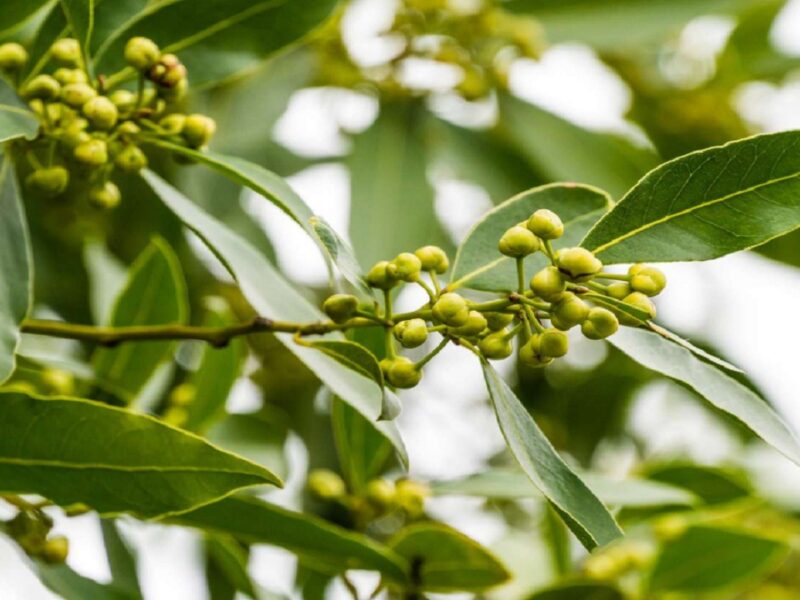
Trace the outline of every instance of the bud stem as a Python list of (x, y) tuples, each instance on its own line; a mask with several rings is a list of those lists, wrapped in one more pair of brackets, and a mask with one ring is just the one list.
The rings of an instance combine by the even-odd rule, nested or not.
[(524, 257), (516, 257), (516, 267), (518, 283), (518, 291), (520, 294), (524, 294), (526, 287), (524, 261)]
[(619, 274), (611, 273), (601, 272), (597, 274), (596, 273), (595, 278), (612, 280), (628, 282), (630, 281), (630, 275), (626, 274)]
[(433, 350), (414, 365), (415, 369), (419, 370), (441, 351), (448, 343), (450, 340), (445, 337)]

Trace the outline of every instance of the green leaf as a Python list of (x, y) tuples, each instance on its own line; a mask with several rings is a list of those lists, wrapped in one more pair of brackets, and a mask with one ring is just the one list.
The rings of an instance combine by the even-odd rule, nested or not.
[(258, 598), (254, 585), (247, 570), (248, 553), (246, 549), (229, 536), (213, 535), (206, 538), (205, 547), (210, 561), (214, 563), (221, 574), (226, 578), (233, 588), (254, 599)]
[(528, 477), (559, 512), (567, 524), (587, 549), (608, 543), (621, 536), (621, 531), (611, 515), (590, 489), (566, 464), (503, 379), (485, 360), (482, 364), (487, 388), (500, 426), (509, 448)]
[(800, 155), (795, 149), (800, 139), (800, 133), (791, 131), (757, 136), (688, 154), (668, 162), (647, 174), (588, 234), (580, 245), (592, 250), (605, 263), (657, 261), (707, 260), (757, 246), (797, 228), (800, 224)]
[(106, 553), (114, 587), (125, 592), (130, 599), (142, 599), (142, 593), (139, 583), (136, 567), (136, 560), (134, 552), (120, 533), (114, 520), (108, 519), (101, 519), (100, 524)]
[(215, 424), (206, 434), (206, 438), (211, 442), (228, 451), (248, 459), (263, 466), (282, 477), (288, 476), (288, 471), (284, 451), (287, 434), (287, 428), (285, 424), (275, 419), (270, 419), (260, 413), (255, 414), (232, 414)]
[(697, 525), (690, 528), (679, 538), (667, 543), (659, 555), (650, 577), (649, 588), (652, 592), (673, 591), (697, 595), (714, 591), (731, 586), (743, 586), (747, 583), (763, 578), (784, 560), (789, 550), (785, 544), (774, 540), (744, 532)]
[(429, 522), (409, 525), (401, 530), (390, 539), (389, 546), (412, 565), (412, 571), (420, 589), (436, 592), (481, 591), (505, 582), (511, 577), (508, 572), (495, 556), (478, 543), (456, 530), (441, 523)]
[(706, 504), (716, 504), (732, 502), (751, 496), (754, 492), (742, 474), (718, 467), (677, 462), (659, 465), (651, 465), (644, 468), (642, 475), (652, 480), (688, 490)]
[(57, 565), (49, 565), (42, 563), (36, 563), (36, 571), (39, 578), (46, 587), (65, 600), (85, 600), (90, 598), (94, 600), (132, 600), (131, 596), (111, 585), (106, 585), (78, 574), (65, 564)]
[(592, 582), (571, 582), (569, 583), (561, 584), (538, 591), (532, 595), (528, 596), (527, 600), (626, 600), (626, 596), (617, 588), (611, 584)]
[(83, 258), (86, 270), (89, 277), (89, 291), (92, 314), (95, 324), (104, 325), (109, 323), (114, 307), (115, 300), (125, 285), (127, 278), (127, 271), (124, 264), (112, 254), (103, 242), (97, 241), (88, 241), (84, 246)]
[(686, 384), (717, 408), (735, 417), (763, 440), (775, 448), (796, 464), (800, 464), (800, 446), (794, 434), (774, 410), (754, 392), (709, 363), (703, 361), (681, 346), (673, 343), (650, 331), (625, 327), (607, 340), (635, 361), (652, 370)]
[(580, 295), (582, 298), (611, 309), (619, 313), (623, 313), (637, 320), (642, 324), (650, 320), (650, 313), (632, 305), (607, 295), (594, 292), (588, 292)]
[(0, 80), (0, 143), (21, 137), (32, 138), (39, 129), (39, 121), (25, 105), (21, 103), (14, 92), (5, 81)]
[(371, 296), (371, 292), (364, 282), (362, 276), (363, 270), (355, 257), (354, 251), (346, 241), (327, 223), (316, 214), (309, 221), (316, 238), (332, 263), (336, 265), (344, 278), (352, 284), (365, 296)]
[(65, 15), (73, 37), (77, 39), (80, 45), (83, 58), (87, 66), (92, 66), (89, 60), (89, 48), (93, 32), (94, 22), (95, 0), (59, 0)]
[(294, 512), (254, 498), (240, 496), (229, 498), (171, 518), (172, 522), (213, 532), (231, 535), (244, 542), (269, 544), (286, 549), (296, 554), (315, 570), (333, 574), (349, 569), (377, 570), (395, 582), (405, 582), (407, 565), (404, 560), (388, 548), (359, 533), (349, 531), (311, 515)]
[(634, 145), (631, 141), (616, 134), (598, 132), (587, 130), (541, 108), (506, 94), (499, 94), (500, 129), (517, 149), (527, 157), (532, 166), (549, 181), (572, 181), (593, 185), (609, 192), (612, 198), (618, 199), (647, 172), (658, 164), (658, 158), (652, 150)]
[[(145, 179), (164, 203), (183, 223), (197, 234), (217, 256), (238, 283), (243, 294), (258, 313), (269, 318), (298, 322), (310, 322), (322, 320), (324, 314), (305, 300), (255, 248), (197, 206), (153, 173), (147, 171)], [(276, 334), (277, 338), (308, 367), (337, 395), (350, 404), (370, 420), (378, 420), (383, 408), (381, 390), (374, 382), (342, 366), (335, 360), (315, 350), (295, 344), (290, 334)], [(380, 427), (392, 441), (401, 457), (405, 457), (405, 450), (395, 427), (389, 422), (381, 422)], [(343, 339), (338, 335), (329, 335), (325, 339)]]
[(63, 506), (78, 503), (86, 504), (103, 514), (130, 512), (145, 519), (187, 510), (218, 499), (240, 488), (260, 484), (282, 485), (280, 480), (265, 468), (214, 447), (203, 439), (164, 424), (154, 418), (82, 399), (47, 399), (14, 392), (0, 392), (0, 486), (4, 492), (37, 493)]
[(306, 341), (301, 340), (302, 345), (315, 349), (329, 356), (344, 366), (375, 382), (379, 387), (383, 388), (384, 383), (381, 369), (377, 359), (372, 353), (363, 346), (355, 342), (347, 340), (333, 340), (322, 339), (318, 340)]
[(19, 325), (29, 312), (32, 300), (32, 259), (26, 221), (10, 161), (0, 156), (1, 163), (0, 168), (0, 272), (2, 276), (0, 283), (0, 385), (10, 376), (15, 366), (15, 354), (20, 341)]
[(164, 52), (176, 53), (187, 67), (193, 87), (207, 85), (254, 67), (269, 55), (301, 38), (327, 18), (336, 4), (335, 0), (178, 0), (152, 4), (111, 36), (96, 50), (97, 72), (110, 74), (125, 67), (123, 52), (125, 43), (133, 36), (144, 36), (153, 39)]
[(427, 179), (427, 158), (421, 130), (423, 109), (418, 103), (383, 103), (377, 119), (368, 129), (355, 137), (348, 163), (351, 181), (350, 234), (357, 256), (363, 264), (372, 264), (379, 260), (390, 259), (402, 251), (412, 251), (418, 247), (429, 244), (448, 246), (448, 241), (435, 214), (433, 189)]
[[(498, 241), (506, 229), (529, 218), (532, 213), (540, 208), (546, 208), (558, 213), (565, 225), (565, 235), (556, 242), (555, 247), (567, 247), (576, 245), (585, 233), (611, 206), (610, 198), (602, 191), (592, 187), (573, 184), (549, 184), (520, 193), (487, 212), (473, 227), (467, 235), (459, 248), (454, 262), (451, 286), (464, 287), (489, 291), (508, 291), (517, 289), (516, 261), (500, 254), (497, 248)], [(544, 254), (537, 253), (526, 258), (526, 268), (530, 275), (546, 265)]]
[(671, 331), (650, 321), (647, 325), (649, 329), (664, 338), (683, 347), (699, 357), (725, 369), (738, 373), (743, 373), (742, 369), (698, 347)]
[(26, 21), (51, 0), (3, 0), (2, 10), (0, 10), (0, 33), (4, 33), (21, 25)]

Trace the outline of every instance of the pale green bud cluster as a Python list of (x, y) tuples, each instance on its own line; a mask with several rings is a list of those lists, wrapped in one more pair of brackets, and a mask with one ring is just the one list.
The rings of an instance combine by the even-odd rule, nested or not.
[(8, 536), (15, 540), (27, 555), (49, 564), (56, 565), (65, 563), (69, 551), (69, 543), (67, 537), (55, 535), (50, 535), (53, 524), (52, 518), (40, 509), (32, 505), (28, 508), (23, 508), (11, 519), (2, 523), (4, 529)]

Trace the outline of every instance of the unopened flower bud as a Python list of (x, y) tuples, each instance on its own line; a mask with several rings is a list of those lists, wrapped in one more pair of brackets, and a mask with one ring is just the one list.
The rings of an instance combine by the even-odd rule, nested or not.
[(473, 310), (469, 312), (469, 316), (467, 321), (463, 326), (451, 328), (450, 332), (456, 335), (467, 337), (472, 337), (477, 335), (484, 331), (487, 327), (487, 320), (482, 313)]
[(172, 54), (165, 54), (160, 57), (157, 63), (151, 66), (148, 72), (148, 76), (156, 85), (168, 88), (173, 87), (186, 78), (187, 72), (185, 67), (176, 55)]
[(598, 307), (593, 307), (589, 312), (586, 320), (582, 323), (581, 328), (583, 335), (589, 339), (595, 340), (604, 339), (615, 333), (619, 327), (619, 322), (615, 314), (606, 308)]
[(393, 277), (401, 281), (412, 282), (418, 280), (421, 269), (421, 260), (414, 254), (406, 252), (400, 254), (390, 262), (387, 268)]
[(216, 130), (216, 124), (214, 120), (204, 115), (198, 114), (193, 114), (186, 117), (181, 134), (189, 146), (195, 148), (206, 146), (213, 136)]
[(53, 43), (50, 50), (52, 56), (58, 61), (69, 66), (78, 66), (81, 62), (81, 53), (80, 46), (77, 40), (72, 38), (62, 38)]
[(111, 102), (115, 105), (119, 113), (121, 114), (130, 115), (136, 106), (137, 99), (137, 95), (128, 90), (120, 89), (111, 93), (108, 97)]
[(32, 79), (21, 89), (21, 96), (27, 100), (33, 99), (50, 100), (55, 100), (60, 94), (61, 87), (57, 80), (51, 76), (47, 75), (38, 75)]
[(513, 353), (513, 348), (510, 340), (506, 339), (505, 332), (500, 331), (488, 335), (479, 341), (478, 347), (482, 355), (486, 358), (492, 360), (500, 360), (508, 357)]
[(411, 388), (417, 385), (421, 379), (422, 375), (422, 371), (416, 367), (415, 363), (406, 357), (398, 356), (392, 360), (386, 372), (386, 377), (389, 384), (398, 388)]
[(496, 332), (505, 329), (513, 320), (514, 316), (513, 314), (494, 312), (484, 313), (487, 322), (487, 326), (490, 331)]
[(125, 172), (133, 173), (139, 171), (147, 166), (147, 159), (143, 151), (136, 145), (131, 144), (124, 147), (115, 157), (115, 165)]
[(104, 96), (96, 96), (87, 101), (82, 108), (83, 113), (94, 127), (98, 129), (105, 130), (111, 129), (116, 124), (118, 117), (118, 112), (117, 108), (111, 100)]
[(513, 226), (506, 231), (501, 238), (498, 244), (499, 251), (506, 256), (518, 258), (526, 256), (539, 250), (541, 246), (539, 240), (531, 231), (524, 227), (520, 226)]
[(17, 43), (10, 42), (8, 43), (0, 44), (0, 70), (11, 73), (16, 72), (23, 68), (27, 62), (28, 58), (28, 54), (24, 47)]
[(395, 495), (395, 488), (392, 483), (384, 479), (373, 479), (366, 485), (365, 494), (366, 498), (373, 504), (381, 508), (389, 507), (393, 502)]
[(581, 323), (587, 318), (590, 308), (586, 303), (571, 292), (565, 292), (560, 300), (551, 307), (551, 321), (553, 326), (561, 330), (567, 330)]
[(48, 392), (58, 395), (70, 395), (74, 393), (75, 389), (75, 382), (73, 374), (65, 370), (53, 368), (47, 368), (41, 372), (40, 376), (42, 385), (46, 388)]
[(194, 400), (197, 394), (197, 388), (193, 383), (185, 382), (174, 387), (169, 396), (169, 404), (176, 406), (185, 407), (190, 405)]
[[(656, 314), (656, 307), (649, 297), (640, 292), (633, 292), (624, 298), (623, 302), (632, 306), (646, 313), (649, 319), (655, 318)], [(620, 312), (619, 317), (620, 323), (633, 326), (641, 324), (639, 320), (631, 316)]]
[(315, 469), (309, 473), (307, 484), (309, 490), (315, 495), (324, 500), (333, 500), (341, 498), (346, 494), (346, 487), (344, 482), (338, 474), (328, 469)]
[(427, 339), (428, 335), (427, 324), (422, 318), (416, 318), (399, 322), (393, 329), (394, 337), (406, 348), (414, 348), (423, 344)]
[(120, 124), (119, 124), (116, 130), (120, 135), (125, 136), (134, 136), (141, 132), (141, 128), (137, 124), (132, 121), (126, 121)]
[(166, 135), (179, 135), (183, 130), (186, 119), (186, 115), (178, 113), (173, 113), (162, 118), (159, 122), (159, 125)]
[(553, 359), (542, 354), (540, 350), (541, 335), (535, 334), (524, 344), (520, 347), (518, 355), (520, 363), (528, 367), (536, 368), (543, 367), (551, 363)]
[(63, 67), (56, 69), (52, 76), (63, 86), (74, 83), (81, 83), (88, 84), (88, 76), (82, 69), (74, 69)]
[(628, 295), (633, 291), (628, 283), (623, 281), (620, 281), (609, 284), (606, 288), (606, 293), (611, 297), (620, 300), (624, 299)]
[(449, 260), (444, 250), (437, 246), (429, 245), (417, 249), (414, 254), (420, 259), (422, 270), (429, 271), (433, 271), (439, 274), (445, 273), (449, 267)]
[(559, 358), (567, 354), (569, 346), (567, 334), (558, 329), (550, 328), (539, 334), (539, 354), (544, 357)]
[(390, 289), (396, 285), (397, 281), (388, 271), (389, 261), (378, 261), (370, 270), (365, 277), (365, 280), (370, 287), (386, 290)]
[(101, 186), (91, 188), (88, 193), (88, 199), (91, 204), (99, 209), (108, 210), (115, 208), (120, 203), (121, 197), (121, 193), (117, 185), (111, 182), (106, 182)]
[(358, 307), (358, 297), (348, 294), (334, 294), (327, 298), (323, 304), (323, 310), (328, 317), (336, 323), (343, 323), (352, 317)]
[(93, 138), (76, 146), (73, 152), (74, 157), (77, 161), (89, 166), (100, 166), (108, 162), (108, 151), (106, 142), (104, 140)]
[(656, 296), (666, 287), (666, 276), (658, 269), (649, 265), (639, 264), (635, 264), (629, 268), (630, 282), (630, 286), (634, 291), (643, 293), (648, 296)]
[(63, 536), (53, 536), (44, 543), (40, 554), (42, 559), (49, 564), (61, 564), (65, 562), (69, 552), (69, 542), (67, 538)]
[(410, 480), (405, 479), (397, 482), (395, 488), (395, 504), (404, 511), (412, 518), (417, 518), (423, 515), (425, 500), (430, 494), (430, 489), (424, 484)]
[(531, 290), (539, 297), (548, 302), (557, 302), (563, 295), (566, 289), (566, 282), (557, 267), (549, 266), (542, 269), (533, 276), (530, 283)]
[(64, 103), (74, 108), (81, 107), (98, 94), (93, 87), (86, 83), (69, 83), (64, 86), (61, 93), (61, 98)]
[(140, 37), (134, 37), (129, 40), (126, 45), (124, 51), (125, 60), (132, 66), (139, 71), (144, 71), (150, 69), (159, 59), (161, 55), (159, 48), (151, 39)]
[(573, 281), (585, 281), (590, 279), (602, 269), (602, 262), (594, 256), (594, 254), (583, 248), (575, 247), (559, 250), (557, 257), (557, 261), (560, 271), (565, 274)]
[(69, 173), (64, 167), (57, 166), (35, 170), (26, 177), (25, 183), (28, 188), (47, 197), (54, 197), (64, 192), (69, 184)]
[(529, 219), (526, 225), (529, 230), (541, 239), (546, 240), (551, 240), (556, 239), (562, 236), (564, 231), (563, 223), (557, 214), (547, 209), (538, 209)]
[(452, 327), (459, 327), (467, 323), (470, 313), (467, 302), (463, 297), (455, 293), (445, 293), (436, 301), (432, 309), (433, 317), (439, 322)]

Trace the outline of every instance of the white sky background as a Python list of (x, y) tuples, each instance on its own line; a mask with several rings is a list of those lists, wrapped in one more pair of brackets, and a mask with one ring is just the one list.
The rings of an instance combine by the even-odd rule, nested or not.
[[(800, 272), (751, 253), (740, 253), (709, 263), (663, 265), (671, 285), (658, 300), (661, 321), (683, 331), (701, 331), (749, 374), (796, 429), (800, 431), (800, 409), (797, 341), (800, 337)], [(481, 376), (470, 355), (450, 347), (437, 358), (419, 387), (403, 394), (404, 409), (399, 423), (411, 457), (412, 475), (424, 477), (450, 477), (472, 473), (504, 446), (485, 398)], [(518, 95), (587, 127), (641, 134), (622, 118), (631, 100), (627, 87), (584, 46), (565, 45), (551, 48), (539, 62), (521, 61), (512, 70), (512, 87)], [(298, 92), (276, 128), (275, 138), (296, 152), (319, 156), (342, 155), (349, 148), (346, 133), (362, 130), (374, 119), (378, 107), (372, 99), (344, 90), (316, 89)], [(669, 454), (680, 451), (702, 461), (718, 460), (737, 452), (737, 443), (673, 386), (660, 384), (645, 389), (631, 417), (631, 429), (648, 435), (653, 452)], [(147, 600), (202, 600), (205, 595), (197, 537), (183, 530), (132, 523), (124, 529), (136, 547), (142, 549), (140, 570)], [(263, 226), (275, 244), (281, 269), (299, 284), (320, 284), (328, 277), (316, 247), (297, 226), (275, 208), (244, 193), (241, 204)], [(322, 214), (341, 234), (347, 233), (349, 216), (348, 170), (335, 161), (296, 174), (288, 180), (316, 213)], [(746, 86), (736, 98), (737, 105), (755, 128), (771, 131), (800, 127), (800, 82), (779, 86), (757, 82)], [(97, 520), (91, 516), (58, 520), (57, 530), (71, 537), (70, 565), (82, 574), (105, 581), (109, 577)], [(480, 510), (477, 502), (447, 499), (431, 502), (432, 512), (485, 543), (495, 543), (505, 532), (500, 520)], [(22, 564), (16, 547), (0, 536), (0, 599), (5, 600), (45, 600), (53, 597)], [(484, 191), (465, 182), (436, 181), (438, 213), (450, 215), (449, 207), (458, 206), (462, 212), (458, 221), (448, 225), (455, 240), (490, 204)], [(361, 11), (347, 21), (352, 49), (362, 55), (389, 56), (395, 51), (391, 41), (375, 40), (372, 34), (392, 0), (360, 0)], [(678, 45), (696, 66), (710, 63), (732, 25), (726, 19), (703, 18), (687, 27)], [(747, 463), (758, 467), (763, 486), (781, 495), (800, 499), (800, 471), (766, 448), (744, 456)], [(272, 590), (289, 594), (296, 562), (291, 555), (275, 548), (254, 548), (251, 565), (257, 581)], [(773, 41), (788, 52), (800, 55), (800, 0), (792, 0), (773, 29)], [(465, 107), (463, 102), (446, 96), (435, 101), (436, 112), (451, 114), (458, 122), (478, 124), (491, 120), (492, 105)], [(292, 460), (299, 465), (289, 489), (302, 485), (304, 456), (299, 444), (292, 444)], [(250, 385), (238, 386), (234, 405), (250, 406), (259, 401)], [(595, 343), (575, 353), (574, 359), (590, 365), (603, 357)], [(441, 73), (418, 64), (408, 72), (409, 80), (424, 82), (426, 76), (442, 79)], [(625, 463), (627, 449), (611, 448), (600, 465)], [(398, 306), (412, 307), (422, 299), (409, 289), (398, 300)], [(356, 581), (365, 591), (376, 584), (374, 576), (357, 573)], [(340, 587), (331, 590), (331, 598), (348, 597)], [(672, 65), (679, 76), (686, 64)], [(509, 361), (501, 367), (513, 377)], [(280, 496), (281, 502), (291, 502), (291, 494)]]

